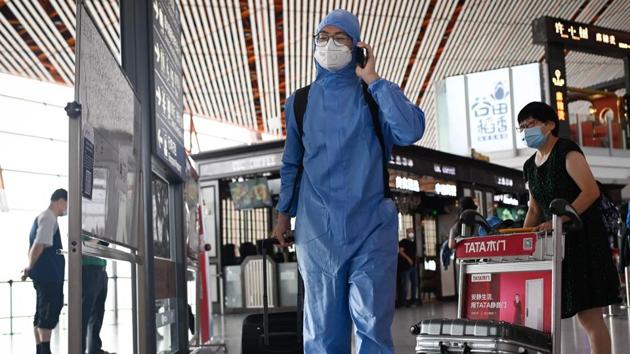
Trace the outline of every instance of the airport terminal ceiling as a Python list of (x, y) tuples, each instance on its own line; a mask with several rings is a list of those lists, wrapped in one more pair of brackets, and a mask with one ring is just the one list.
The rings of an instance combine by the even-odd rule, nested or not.
[[(282, 107), (287, 96), (313, 79), (315, 73), (312, 63), (312, 35), (317, 24), (329, 10), (341, 7), (358, 14), (364, 39), (375, 47), (378, 72), (384, 77), (400, 85), (411, 100), (423, 108), (427, 115), (427, 133), (420, 145), (437, 148), (436, 110), (434, 90), (436, 82), (449, 76), (540, 61), (544, 59), (544, 47), (532, 44), (531, 21), (541, 16), (553, 16), (630, 32), (630, 2), (625, 0), (529, 0), (525, 1), (455, 0), (340, 1), (326, 0), (178, 0), (182, 21), (184, 93), (186, 111), (198, 116), (240, 126), (259, 133), (282, 136)], [(0, 0), (0, 72), (73, 86), (76, 6), (74, 0)], [(623, 65), (616, 59), (569, 51), (566, 59), (568, 83), (574, 87), (586, 87), (623, 77)], [(120, 19), (119, 0), (86, 1), (113, 52), (120, 58)]]

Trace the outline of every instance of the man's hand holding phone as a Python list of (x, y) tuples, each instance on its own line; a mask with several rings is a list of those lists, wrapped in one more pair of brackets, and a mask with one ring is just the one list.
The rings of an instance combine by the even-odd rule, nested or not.
[(361, 56), (365, 56), (364, 66), (361, 66), (362, 63), (357, 63), (356, 71), (355, 71), (358, 76), (369, 85), (374, 81), (378, 80), (380, 77), (375, 70), (375, 60), (371, 46), (364, 42), (358, 42), (356, 50), (361, 51), (366, 50), (367, 54), (356, 55), (358, 60)]

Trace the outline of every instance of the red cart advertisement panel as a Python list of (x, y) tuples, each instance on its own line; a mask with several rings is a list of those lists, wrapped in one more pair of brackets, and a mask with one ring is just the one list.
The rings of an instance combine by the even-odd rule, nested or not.
[(521, 272), (487, 273), (466, 274), (464, 318), (484, 320), (498, 320), (526, 326), (547, 332), (551, 332), (551, 302), (552, 280), (551, 271), (525, 271)]

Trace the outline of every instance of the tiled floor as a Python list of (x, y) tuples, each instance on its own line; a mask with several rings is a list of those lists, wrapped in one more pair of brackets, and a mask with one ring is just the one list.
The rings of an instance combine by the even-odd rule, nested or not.
[[(397, 354), (414, 353), (415, 338), (409, 332), (409, 326), (413, 323), (426, 318), (454, 317), (456, 309), (455, 303), (444, 303), (435, 302), (419, 307), (404, 308), (396, 311), (392, 330)], [(128, 320), (130, 314), (119, 314), (118, 325), (110, 325), (103, 328), (102, 336), (106, 344), (105, 348), (120, 354), (131, 354), (131, 325)], [(224, 339), (229, 354), (240, 354), (241, 326), (244, 315), (229, 315), (224, 318), (216, 317), (215, 326), (218, 340)], [(626, 310), (616, 309), (617, 316), (606, 318), (606, 322), (611, 331), (613, 338), (613, 354), (630, 354), (630, 329)], [(588, 341), (583, 331), (574, 319), (563, 320), (562, 353), (571, 354), (586, 354), (590, 353)], [(34, 352), (32, 334), (28, 331), (24, 330), (19, 334), (12, 336), (0, 336), (0, 352), (20, 354)], [(66, 342), (67, 334), (63, 325), (60, 330), (56, 331), (53, 338), (54, 353), (66, 353)], [(22, 321), (14, 326), (28, 328), (28, 321)]]
[[(434, 302), (423, 306), (397, 309), (392, 329), (395, 346), (395, 350), (397, 354), (414, 353), (415, 337), (409, 333), (410, 325), (422, 319), (431, 318), (454, 318), (456, 314), (456, 304)], [(606, 322), (611, 331), (613, 338), (613, 354), (630, 354), (630, 328), (628, 324), (628, 315), (626, 310), (616, 309), (618, 316), (606, 317)], [(562, 339), (562, 353), (571, 354), (589, 354), (590, 350), (587, 337), (574, 318), (562, 321), (563, 330)], [(225, 340), (229, 353), (240, 354), (241, 326), (243, 315), (232, 315), (226, 317), (225, 322), (226, 335)]]

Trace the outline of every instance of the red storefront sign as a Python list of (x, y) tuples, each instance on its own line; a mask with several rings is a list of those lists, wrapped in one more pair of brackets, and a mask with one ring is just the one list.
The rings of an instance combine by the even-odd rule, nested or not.
[(551, 271), (524, 271), (522, 272), (486, 273), (467, 274), (466, 278), (463, 317), (475, 320), (498, 320), (533, 328), (547, 332), (551, 332), (551, 288), (552, 282)]
[(524, 234), (501, 235), (491, 236), (487, 236), (464, 238), (457, 244), (456, 257), (460, 259), (501, 257), (510, 256), (531, 256), (534, 252), (536, 248), (537, 234), (533, 233), (526, 233)]

